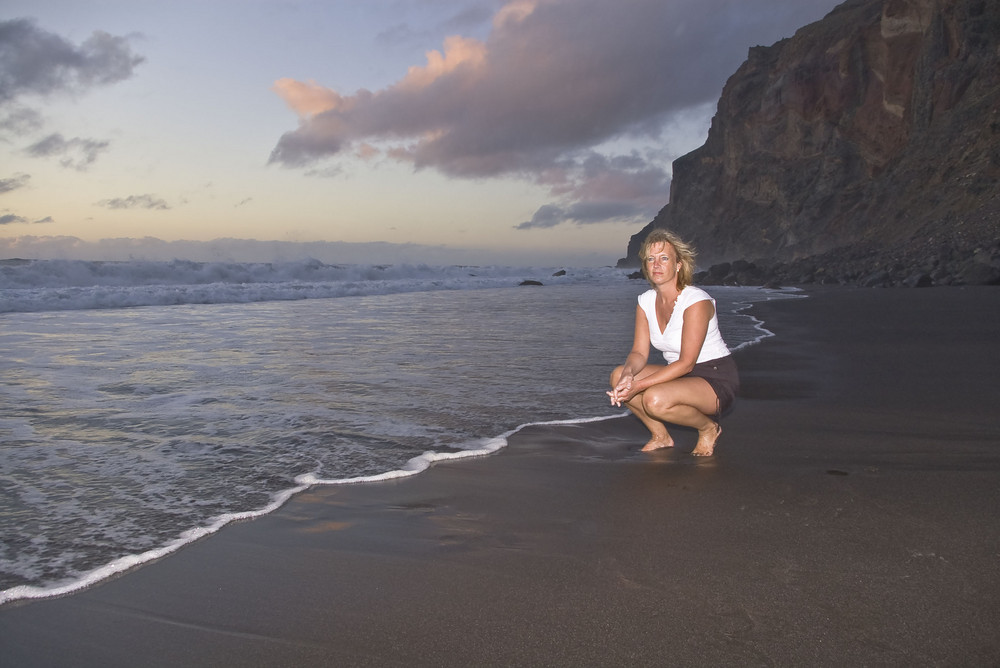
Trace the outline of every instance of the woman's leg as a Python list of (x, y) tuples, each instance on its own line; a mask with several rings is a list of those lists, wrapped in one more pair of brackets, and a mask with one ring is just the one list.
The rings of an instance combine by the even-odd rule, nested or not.
[(692, 427), (698, 430), (699, 434), (698, 442), (692, 454), (699, 456), (709, 456), (713, 454), (716, 441), (721, 431), (720, 425), (708, 415), (716, 415), (718, 407), (718, 398), (709, 383), (702, 378), (688, 376), (648, 388), (641, 396), (644, 413), (653, 420)]
[[(647, 428), (651, 434), (651, 438), (641, 450), (647, 451), (674, 446), (674, 442), (665, 425), (662, 421), (650, 416), (643, 405), (643, 392), (624, 403), (630, 410)], [(647, 365), (636, 377), (641, 378), (660, 369), (662, 365)], [(611, 373), (610, 384), (613, 389), (617, 384), (623, 367), (619, 366)]]

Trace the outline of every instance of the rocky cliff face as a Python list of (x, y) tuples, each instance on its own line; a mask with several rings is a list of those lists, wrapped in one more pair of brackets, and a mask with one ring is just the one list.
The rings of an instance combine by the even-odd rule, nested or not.
[(728, 260), (764, 258), (768, 262), (827, 257), (897, 258), (900, 262), (918, 261), (926, 252), (938, 259), (943, 245), (966, 254), (996, 246), (1000, 233), (1000, 5), (996, 0), (847, 0), (824, 18), (771, 47), (753, 47), (744, 65), (727, 81), (705, 145), (675, 161), (669, 203), (632, 241), (620, 266), (637, 266), (637, 248), (650, 229), (664, 226), (693, 242), (700, 252), (700, 265)]

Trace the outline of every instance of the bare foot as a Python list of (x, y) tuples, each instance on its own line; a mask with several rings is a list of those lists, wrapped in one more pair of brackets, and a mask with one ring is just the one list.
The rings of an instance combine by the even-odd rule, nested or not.
[(646, 452), (662, 449), (674, 447), (674, 442), (671, 436), (668, 434), (662, 437), (655, 436), (649, 440), (645, 446), (640, 450)]
[(718, 423), (712, 422), (705, 431), (699, 431), (699, 437), (695, 448), (691, 453), (695, 456), (712, 456), (714, 453), (714, 448), (718, 438), (721, 434), (721, 427)]

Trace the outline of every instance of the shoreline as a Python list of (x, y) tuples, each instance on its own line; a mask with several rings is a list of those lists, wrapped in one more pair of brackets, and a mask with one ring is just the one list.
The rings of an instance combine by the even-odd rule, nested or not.
[(267, 516), (236, 523), (167, 557), (64, 598), (12, 602), (0, 608), (0, 659), (13, 665), (200, 665), (252, 663), (267, 665), (525, 664), (586, 665), (625, 663), (834, 665), (843, 663), (990, 664), (1000, 659), (999, 530), (993, 517), (1000, 495), (1000, 424), (991, 406), (1000, 365), (993, 351), (1000, 326), (1000, 293), (994, 288), (868, 290), (808, 289), (809, 298), (756, 303), (749, 311), (780, 334), (736, 353), (744, 386), (735, 409), (726, 419), (716, 458), (702, 461), (687, 455), (695, 435), (677, 431), (677, 451), (643, 455), (643, 428), (630, 416), (586, 424), (529, 426), (510, 437), (510, 446), (491, 456), (439, 463), (416, 477), (379, 483), (312, 488)]
[[(0, 607), (16, 600), (40, 600), (72, 594), (96, 585), (108, 578), (115, 577), (159, 559), (215, 533), (232, 522), (247, 521), (273, 512), (293, 496), (317, 485), (334, 485), (378, 482), (419, 474), (437, 462), (457, 458), (489, 456), (506, 446), (509, 436), (529, 426), (556, 423), (529, 421), (503, 433), (470, 441), (467, 448), (460, 450), (425, 451), (392, 468), (376, 473), (352, 475), (341, 478), (324, 477), (315, 472), (297, 474), (290, 480), (291, 486), (273, 492), (269, 501), (260, 507), (229, 511), (209, 518), (203, 523), (178, 532), (152, 547), (141, 552), (114, 555), (101, 565), (71, 578), (55, 579), (43, 584), (27, 584), (12, 585), (0, 590)], [(728, 306), (727, 317), (745, 318), (752, 323), (753, 338), (744, 340), (732, 349), (734, 352), (775, 335), (764, 327), (764, 323), (745, 312), (752, 307), (755, 299), (780, 299), (800, 296), (793, 290), (771, 290), (763, 288), (751, 288), (760, 294), (747, 297), (745, 301), (733, 300), (731, 294), (726, 297)], [(555, 422), (576, 423), (613, 419), (615, 415), (591, 415), (583, 417), (567, 418)], [(720, 292), (733, 289), (721, 287)], [(628, 413), (623, 409), (619, 409), (619, 414)]]

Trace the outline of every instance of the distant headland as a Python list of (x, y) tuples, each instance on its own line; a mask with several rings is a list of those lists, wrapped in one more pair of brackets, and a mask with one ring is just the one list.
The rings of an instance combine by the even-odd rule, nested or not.
[(800, 284), (911, 285), (1000, 284), (1000, 3), (984, 0), (847, 0), (819, 21), (768, 47), (755, 47), (724, 87), (705, 145), (674, 161), (669, 203), (631, 241), (619, 267), (638, 266), (638, 246), (652, 228), (671, 228), (698, 247), (703, 282), (741, 284), (787, 283)]

